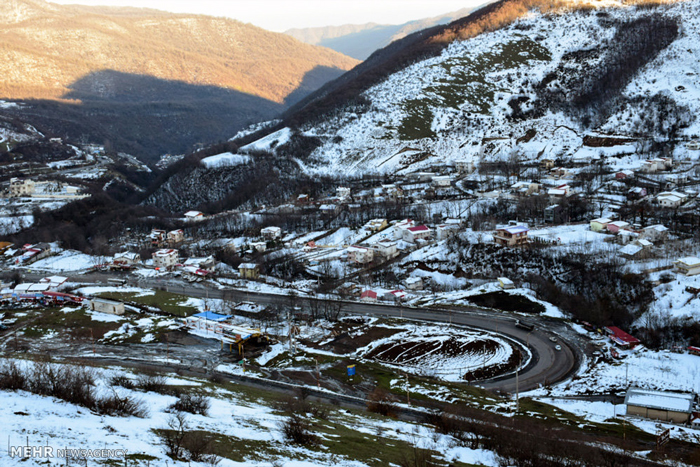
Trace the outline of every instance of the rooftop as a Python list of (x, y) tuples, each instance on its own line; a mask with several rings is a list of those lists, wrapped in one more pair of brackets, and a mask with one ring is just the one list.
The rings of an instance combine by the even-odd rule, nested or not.
[(627, 391), (624, 404), (660, 410), (667, 410), (686, 413), (691, 413), (695, 396), (687, 393), (674, 393), (661, 391), (647, 390), (636, 388), (632, 388)]

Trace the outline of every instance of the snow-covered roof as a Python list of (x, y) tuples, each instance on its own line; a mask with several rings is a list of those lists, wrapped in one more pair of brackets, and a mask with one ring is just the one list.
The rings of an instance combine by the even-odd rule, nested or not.
[(237, 267), (240, 269), (253, 269), (257, 268), (257, 264), (251, 263), (242, 263)]
[(120, 258), (126, 258), (135, 261), (139, 259), (139, 255), (138, 253), (130, 252), (124, 252), (120, 253), (116, 253), (114, 256), (115, 261), (116, 260)]
[(177, 254), (177, 250), (173, 249), (162, 249), (157, 251), (152, 255), (155, 256), (159, 256), (159, 257), (176, 255)]
[(674, 393), (661, 391), (647, 390), (636, 388), (632, 388), (627, 391), (624, 404), (660, 410), (666, 410), (685, 413), (691, 413), (693, 408), (694, 396), (693, 394)]
[(638, 245), (632, 244), (628, 244), (619, 250), (620, 254), (631, 256), (633, 256), (643, 250), (643, 247)]
[(516, 225), (518, 226), (509, 226), (497, 229), (498, 230), (502, 230), (507, 232), (511, 234), (512, 235), (528, 232), (530, 230), (526, 227), (521, 225)]
[(687, 266), (693, 267), (696, 266), (700, 266), (700, 258), (694, 257), (685, 257), (677, 260), (676, 263), (681, 263)]
[(657, 225), (648, 226), (643, 228), (643, 230), (654, 230), (658, 232), (663, 232), (668, 231), (668, 228), (661, 224), (655, 224)]
[(199, 211), (188, 211), (184, 213), (185, 217), (196, 217), (203, 216), (203, 213)]
[(590, 221), (591, 223), (608, 224), (613, 221), (611, 220), (613, 219), (605, 218), (598, 218)]
[(626, 227), (630, 225), (628, 222), (622, 221), (613, 221), (615, 222), (610, 222), (609, 221), (608, 226), (612, 226), (620, 228), (622, 228)]

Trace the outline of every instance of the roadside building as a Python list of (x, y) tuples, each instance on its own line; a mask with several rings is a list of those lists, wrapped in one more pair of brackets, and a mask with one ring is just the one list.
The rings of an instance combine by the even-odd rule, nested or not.
[(632, 349), (641, 343), (640, 340), (617, 327), (614, 326), (604, 327), (605, 332), (606, 332), (613, 343), (619, 347), (626, 349)]
[(153, 259), (154, 267), (157, 269), (171, 270), (178, 262), (179, 256), (178, 250), (174, 249), (162, 249), (153, 253)]
[(690, 393), (678, 393), (663, 391), (648, 390), (639, 388), (630, 388), (627, 392), (625, 399), (626, 411), (627, 415), (637, 416), (651, 419), (660, 420), (665, 422), (688, 423), (693, 412), (693, 408), (695, 399), (695, 395)]
[(99, 298), (96, 298), (89, 301), (89, 309), (95, 311), (112, 314), (119, 315), (123, 315), (125, 311), (124, 303), (116, 301)]
[(254, 280), (259, 278), (259, 265), (252, 263), (241, 263), (238, 268), (239, 270), (239, 274), (240, 278), (245, 279), (252, 279)]

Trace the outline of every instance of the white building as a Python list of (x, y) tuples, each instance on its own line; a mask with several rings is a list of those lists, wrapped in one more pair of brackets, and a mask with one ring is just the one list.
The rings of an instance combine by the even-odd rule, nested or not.
[(410, 290), (422, 290), (424, 286), (422, 278), (418, 277), (410, 277), (406, 279), (406, 288)]
[(261, 229), (261, 235), (264, 239), (269, 240), (274, 240), (280, 238), (282, 234), (282, 228), (274, 226), (264, 227), (266, 228)]
[(394, 226), (394, 238), (399, 240), (404, 238), (404, 231), (415, 226), (415, 222), (410, 219), (406, 219), (396, 223)]
[(673, 263), (674, 267), (674, 271), (684, 274), (688, 276), (700, 274), (700, 258), (694, 257), (685, 257), (679, 259)]
[(372, 262), (374, 258), (374, 250), (365, 247), (359, 246), (352, 246), (347, 248), (347, 256), (348, 262), (359, 264), (368, 264)]
[(433, 176), (431, 182), (434, 187), (441, 188), (446, 188), (451, 186), (452, 181), (450, 176), (435, 176), (434, 178)]
[(426, 241), (430, 239), (432, 231), (431, 229), (424, 225), (419, 225), (421, 226), (410, 227), (402, 231), (402, 236), (403, 240), (410, 243), (414, 243), (417, 241), (422, 240)]
[(375, 254), (385, 259), (391, 259), (398, 256), (398, 244), (395, 242), (387, 239), (383, 239), (369, 246), (374, 250)]
[(336, 196), (340, 202), (344, 202), (350, 200), (351, 196), (351, 189), (348, 187), (337, 187), (336, 190)]
[(32, 196), (35, 190), (35, 181), (28, 179), (22, 180), (18, 178), (10, 178), (9, 195), (11, 197), (15, 197)]
[(174, 249), (162, 249), (153, 253), (153, 257), (154, 267), (157, 269), (164, 269), (168, 270), (173, 268), (178, 263), (179, 259), (179, 255), (178, 250)]
[(167, 233), (167, 240), (170, 245), (172, 245), (180, 243), (184, 241), (184, 231), (181, 229), (177, 229), (179, 230), (174, 230)]

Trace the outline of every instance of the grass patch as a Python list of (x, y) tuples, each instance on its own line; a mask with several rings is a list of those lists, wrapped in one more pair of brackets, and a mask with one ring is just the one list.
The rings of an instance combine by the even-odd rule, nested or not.
[(551, 55), (548, 50), (528, 37), (517, 35), (515, 40), (494, 46), (492, 50), (473, 58), (467, 56), (450, 58), (433, 66), (442, 68), (448, 74), (423, 90), (427, 97), (405, 101), (402, 109), (407, 113), (398, 129), (398, 135), (401, 140), (411, 140), (437, 137), (431, 128), (434, 115), (432, 108), (451, 108), (457, 110), (466, 104), (475, 112), (488, 115), (493, 104), (495, 91), (509, 91), (497, 88), (487, 76), (491, 73), (512, 69), (534, 60), (551, 61)]
[(155, 307), (166, 313), (181, 317), (191, 316), (199, 311), (196, 307), (189, 305), (182, 305), (190, 298), (186, 296), (170, 292), (160, 290), (156, 290), (155, 293), (146, 295), (140, 292), (106, 292), (98, 294), (100, 297), (115, 300), (135, 303), (151, 307)]

